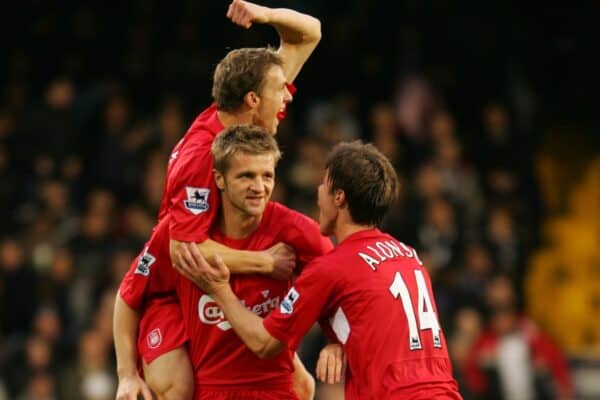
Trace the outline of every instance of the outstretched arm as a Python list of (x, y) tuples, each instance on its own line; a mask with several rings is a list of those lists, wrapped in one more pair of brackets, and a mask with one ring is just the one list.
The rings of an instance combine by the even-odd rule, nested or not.
[(170, 240), (170, 252), (172, 263), (181, 274), (195, 264), (200, 255), (206, 259), (212, 259), (216, 253), (222, 256), (230, 271), (235, 274), (250, 274), (254, 273), (265, 274), (275, 279), (282, 280), (288, 280), (292, 276), (296, 263), (295, 254), (292, 248), (282, 243), (278, 243), (265, 251), (246, 251), (233, 249), (209, 239), (201, 243), (192, 243)]
[(268, 24), (274, 27), (278, 32), (280, 39), (280, 46), (278, 51), (284, 61), (284, 73), (288, 82), (292, 83), (299, 73), (302, 67), (318, 44), (321, 38), (321, 25), (319, 20), (309, 15), (285, 8), (269, 8), (241, 0), (234, 0), (230, 5), (226, 16), (237, 24), (249, 29), (253, 23)]

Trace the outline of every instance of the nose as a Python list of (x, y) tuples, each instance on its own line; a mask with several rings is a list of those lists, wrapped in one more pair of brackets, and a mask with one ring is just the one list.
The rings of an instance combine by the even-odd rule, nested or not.
[(257, 193), (259, 193), (263, 191), (264, 189), (264, 183), (261, 177), (256, 177), (251, 183), (249, 189), (254, 192)]

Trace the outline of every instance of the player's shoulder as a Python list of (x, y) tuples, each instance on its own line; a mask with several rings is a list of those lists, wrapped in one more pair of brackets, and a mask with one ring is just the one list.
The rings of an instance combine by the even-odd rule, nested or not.
[(199, 145), (207, 145), (210, 147), (214, 138), (219, 132), (223, 130), (223, 126), (218, 118), (216, 106), (213, 102), (213, 104), (200, 113), (193, 122), (186, 133), (186, 138), (185, 142), (188, 146)]
[(269, 204), (272, 214), (276, 221), (287, 222), (291, 224), (290, 228), (294, 228), (303, 229), (304, 226), (309, 225), (318, 227), (318, 224), (313, 219), (306, 215), (296, 210), (290, 208), (278, 202), (270, 201)]

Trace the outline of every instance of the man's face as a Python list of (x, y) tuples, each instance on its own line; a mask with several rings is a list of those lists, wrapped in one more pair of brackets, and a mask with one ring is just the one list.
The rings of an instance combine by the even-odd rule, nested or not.
[(328, 179), (328, 173), (325, 173), (322, 182), (318, 188), (318, 196), (319, 218), (320, 230), (322, 235), (329, 236), (333, 235), (333, 230), (337, 216), (338, 210), (334, 201), (335, 195), (330, 192), (330, 183)]
[(262, 87), (259, 94), (260, 103), (254, 116), (253, 124), (264, 127), (270, 133), (275, 134), (277, 130), (280, 120), (285, 116), (286, 106), (293, 98), (286, 85), (286, 79), (284, 75), (283, 70), (280, 66), (274, 65), (267, 72), (264, 79)]
[(266, 205), (270, 198), (275, 184), (275, 160), (273, 154), (269, 153), (266, 154), (254, 155), (243, 153), (237, 153), (231, 157), (229, 168), (224, 176), (216, 173), (217, 184), (223, 188), (223, 202), (228, 202), (235, 208), (245, 213), (250, 216), (260, 216), (264, 212)]

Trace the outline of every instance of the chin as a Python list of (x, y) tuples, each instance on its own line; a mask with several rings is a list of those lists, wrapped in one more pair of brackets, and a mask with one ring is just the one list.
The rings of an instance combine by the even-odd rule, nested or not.
[(333, 234), (333, 230), (331, 224), (320, 224), (320, 233), (324, 236), (332, 236)]

